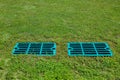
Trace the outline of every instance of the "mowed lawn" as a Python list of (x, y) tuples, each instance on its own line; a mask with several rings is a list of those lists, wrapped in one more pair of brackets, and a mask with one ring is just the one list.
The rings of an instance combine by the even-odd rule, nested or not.
[[(120, 0), (0, 0), (0, 80), (120, 80)], [(111, 57), (69, 57), (67, 54), (67, 42), (108, 42), (113, 52), (113, 56)], [(44, 57), (32, 55), (24, 55), (12, 56), (11, 52), (16, 42), (55, 42), (57, 45), (57, 55), (52, 57)]]

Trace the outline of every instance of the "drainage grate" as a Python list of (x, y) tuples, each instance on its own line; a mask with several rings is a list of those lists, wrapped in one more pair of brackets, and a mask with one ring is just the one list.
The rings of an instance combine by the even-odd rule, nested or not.
[(68, 55), (71, 56), (112, 56), (112, 51), (110, 49), (108, 44), (103, 42), (71, 42), (69, 43), (68, 44)]
[(34, 54), (42, 56), (50, 56), (48, 55), (52, 56), (56, 54), (56, 44), (51, 42), (45, 42), (41, 43), (33, 42), (31, 43), (16, 43), (16, 44), (12, 52), (12, 54)]

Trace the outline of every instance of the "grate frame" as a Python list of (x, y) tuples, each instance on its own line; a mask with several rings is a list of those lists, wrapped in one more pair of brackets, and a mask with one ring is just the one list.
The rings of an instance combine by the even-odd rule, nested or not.
[(113, 56), (112, 50), (110, 48), (107, 42), (68, 42), (67, 46), (68, 50), (68, 55), (71, 56)]
[(29, 55), (27, 54), (33, 54), (39, 56), (55, 56), (56, 54), (56, 43), (52, 42), (17, 42), (14, 47), (12, 51), (13, 56), (14, 55), (23, 54)]

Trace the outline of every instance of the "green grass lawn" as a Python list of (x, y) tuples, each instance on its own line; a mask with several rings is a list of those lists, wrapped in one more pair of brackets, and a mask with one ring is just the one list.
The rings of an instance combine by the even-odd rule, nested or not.
[[(120, 0), (0, 0), (0, 80), (120, 80)], [(113, 52), (113, 57), (69, 57), (67, 54), (67, 43), (72, 41), (77, 42), (108, 42)], [(16, 42), (56, 42), (57, 46), (57, 55), (53, 57), (44, 57), (32, 55), (24, 55), (12, 56), (11, 52)]]

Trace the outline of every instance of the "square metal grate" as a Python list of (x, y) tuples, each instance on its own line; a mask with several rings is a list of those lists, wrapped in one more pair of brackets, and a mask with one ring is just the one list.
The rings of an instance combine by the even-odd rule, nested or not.
[(68, 55), (71, 56), (112, 56), (112, 51), (110, 49), (109, 45), (107, 43), (103, 42), (72, 42), (68, 43)]
[(13, 51), (12, 49), (12, 54), (35, 54), (41, 56), (52, 56), (56, 55), (56, 44), (51, 42), (41, 42), (43, 43), (35, 42), (28, 42), (30, 43), (26, 42), (28, 43), (16, 43), (16, 46), (15, 44)]

